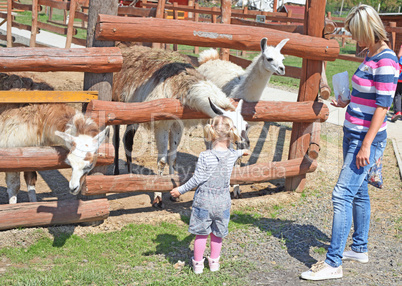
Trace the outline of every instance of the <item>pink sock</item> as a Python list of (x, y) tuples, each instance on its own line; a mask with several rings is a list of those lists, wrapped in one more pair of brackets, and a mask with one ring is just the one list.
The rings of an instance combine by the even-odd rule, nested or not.
[(213, 233), (210, 234), (211, 238), (211, 256), (210, 254), (211, 259), (215, 259), (219, 257), (220, 255), (221, 250), (222, 246), (222, 238), (220, 237), (215, 236)]
[(201, 261), (203, 258), (204, 253), (206, 246), (208, 235), (196, 235), (195, 241), (194, 244), (194, 260), (197, 261)]

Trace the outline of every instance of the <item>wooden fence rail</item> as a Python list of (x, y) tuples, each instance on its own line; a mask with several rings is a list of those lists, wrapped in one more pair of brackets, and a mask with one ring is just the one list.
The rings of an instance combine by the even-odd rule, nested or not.
[[(145, 175), (127, 174), (129, 175), (109, 176), (96, 175), (87, 177), (85, 187), (82, 191), (82, 195), (96, 195), (110, 193), (145, 192), (155, 191), (162, 192), (168, 192), (173, 188), (182, 185), (190, 178), (191, 174), (187, 176), (175, 175), (162, 176), (154, 175)], [(317, 161), (305, 157), (291, 160), (278, 162), (260, 163), (238, 168), (234, 168), (230, 182), (232, 184), (250, 184), (282, 178), (290, 177), (315, 171), (317, 167)]]
[(0, 230), (5, 230), (20, 227), (32, 227), (52, 225), (69, 224), (96, 221), (105, 220), (109, 215), (109, 201), (104, 197), (103, 199), (98, 199), (85, 201), (79, 200), (67, 200), (40, 202), (24, 203), (0, 205)]
[[(69, 152), (65, 149), (61, 147), (23, 147), (19, 148), (0, 148), (0, 172), (10, 172), (33, 171), (54, 170), (56, 169), (71, 168), (71, 166), (66, 164), (65, 161)], [(96, 165), (99, 166), (103, 166), (113, 164), (114, 156), (114, 148), (112, 144), (108, 143), (103, 143), (98, 150), (98, 159)]]
[(0, 48), (0, 72), (23, 71), (35, 71), (39, 72), (56, 71), (67, 71), (84, 72), (101, 73), (116, 72), (121, 69), (123, 62), (123, 58), (119, 47), (105, 47), (95, 48), (76, 48), (72, 49), (54, 48)]
[[(87, 107), (87, 111), (93, 119), (101, 125), (115, 125), (139, 123), (149, 122), (153, 120), (201, 119), (210, 118), (203, 113), (182, 106), (179, 100), (171, 99), (160, 99), (147, 102), (135, 103), (112, 102), (96, 100), (91, 101)], [(324, 103), (316, 101), (296, 102), (268, 101), (260, 101), (255, 103), (244, 102), (242, 109), (242, 114), (245, 120), (250, 121), (294, 122), (323, 122), (327, 120), (329, 115), (329, 109)], [(234, 102), (235, 107), (238, 102)]]
[(333, 61), (337, 58), (339, 52), (339, 46), (337, 41), (303, 35), (256, 27), (249, 27), (227, 24), (214, 25), (177, 20), (171, 20), (151, 18), (140, 18), (124, 17), (105, 15), (99, 15), (98, 22), (96, 29), (96, 40), (169, 43), (197, 46), (229, 48), (233, 49), (259, 51), (261, 50), (260, 44), (261, 38), (267, 37), (270, 44), (275, 45), (285, 38), (290, 39), (282, 49), (282, 53), (307, 59)]

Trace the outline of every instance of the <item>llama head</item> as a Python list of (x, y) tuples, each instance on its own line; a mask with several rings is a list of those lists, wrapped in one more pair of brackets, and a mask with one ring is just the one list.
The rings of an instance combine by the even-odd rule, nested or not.
[(235, 129), (236, 127), (237, 135), (241, 138), (241, 142), (236, 143), (239, 149), (248, 149), (250, 144), (248, 136), (247, 137), (248, 124), (244, 119), (241, 113), (243, 102), (242, 98), (238, 104), (235, 110), (236, 111), (227, 111), (215, 105), (209, 98), (209, 102), (212, 109), (216, 114), (217, 115), (222, 115), (230, 118), (233, 122)]
[(74, 136), (66, 132), (55, 131), (55, 134), (60, 137), (65, 141), (66, 145), (70, 147), (70, 151), (66, 159), (66, 163), (72, 167), (72, 176), (69, 185), (70, 191), (73, 195), (77, 195), (81, 190), (82, 186), (87, 174), (93, 169), (96, 163), (97, 159), (97, 153), (100, 145), (104, 140), (109, 128), (108, 126), (104, 130), (93, 137), (88, 135), (80, 134), (78, 136)]
[(263, 38), (260, 43), (261, 45), (261, 57), (263, 66), (266, 70), (279, 75), (284, 75), (285, 73), (285, 67), (283, 63), (284, 57), (281, 53), (281, 50), (286, 43), (289, 39), (285, 39), (280, 42), (276, 47), (271, 46), (267, 46), (267, 38)]

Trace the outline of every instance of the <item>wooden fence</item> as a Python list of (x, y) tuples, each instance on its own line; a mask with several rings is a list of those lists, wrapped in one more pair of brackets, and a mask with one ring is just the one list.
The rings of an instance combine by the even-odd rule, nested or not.
[[(266, 164), (256, 164), (235, 170), (231, 183), (249, 183), (260, 182), (278, 178), (286, 178), (285, 189), (301, 191), (304, 186), (306, 173), (316, 170), (319, 147), (319, 124), (328, 118), (328, 108), (317, 100), (324, 61), (334, 61), (339, 53), (338, 43), (334, 40), (323, 39), (325, 6), (325, 2), (318, 0), (308, 0), (306, 4), (306, 16), (304, 20), (304, 27), (309, 35), (303, 35), (259, 27), (248, 27), (225, 24), (185, 23), (178, 20), (156, 19), (99, 15), (96, 25), (95, 40), (99, 42), (116, 40), (125, 41), (162, 43), (171, 41), (176, 44), (205, 45), (214, 47), (259, 50), (260, 38), (268, 36), (274, 44), (285, 38), (291, 39), (283, 49), (286, 54), (302, 57), (303, 63), (300, 73), (300, 85), (297, 103), (272, 102), (245, 103), (244, 108), (245, 120), (256, 121), (294, 121), (293, 125), (288, 160)], [(66, 219), (62, 220), (62, 209), (68, 209), (61, 201), (48, 206), (41, 203), (27, 203), (9, 207), (3, 206), (0, 210), (0, 221), (5, 221), (11, 217), (16, 217), (24, 213), (29, 215), (22, 216), (24, 221), (13, 221), (14, 225), (0, 226), (4, 228), (19, 226), (45, 225), (53, 222), (60, 223), (79, 222), (83, 220), (92, 220), (107, 216), (104, 212), (92, 214), (88, 217), (76, 215), (81, 203), (73, 202), (67, 203), (72, 209), (72, 217), (66, 215)], [(87, 110), (92, 117), (107, 124), (131, 123), (151, 121), (151, 116), (147, 112), (145, 106), (151, 104), (159, 109), (166, 108), (165, 112), (180, 112), (174, 115), (185, 119), (190, 113), (184, 108), (180, 109), (176, 100), (171, 100), (164, 102), (132, 103), (116, 103), (97, 101), (91, 101)], [(184, 182), (185, 178), (178, 176), (144, 176), (123, 175), (121, 176), (91, 176), (87, 178), (87, 187), (83, 194), (93, 194), (144, 190), (149, 191), (166, 191)], [(230, 36), (230, 40), (226, 37), (219, 38), (204, 36), (211, 33)], [(32, 166), (20, 166), (17, 161), (17, 170), (32, 170)], [(206, 116), (192, 112), (190, 118), (202, 118)], [(171, 38), (169, 34), (181, 32), (181, 37)], [(52, 216), (41, 217), (42, 212), (48, 210)], [(227, 7), (230, 0), (222, 0), (222, 6)], [(285, 117), (288, 112), (293, 107), (293, 116)], [(39, 3), (48, 3), (56, 1), (39, 0)], [(54, 168), (63, 167), (52, 162)], [(188, 31), (197, 31), (198, 37)], [(20, 68), (24, 68), (23, 61), (16, 61), (21, 64)], [(99, 113), (105, 114), (104, 119), (100, 118)], [(110, 52), (113, 48), (102, 48)], [(18, 209), (18, 214), (11, 210)], [(225, 14), (231, 10), (223, 10)], [(58, 53), (56, 48), (52, 53)], [(62, 155), (57, 155), (59, 161)], [(3, 171), (9, 170), (4, 166)], [(30, 69), (35, 70), (33, 64)], [(60, 211), (50, 212), (55, 209)], [(94, 72), (91, 68), (88, 72)], [(132, 112), (134, 107), (136, 113)], [(169, 118), (159, 118), (164, 120)]]

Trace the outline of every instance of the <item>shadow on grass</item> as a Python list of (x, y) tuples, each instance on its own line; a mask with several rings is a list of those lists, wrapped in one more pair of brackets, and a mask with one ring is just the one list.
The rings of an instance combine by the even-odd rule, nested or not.
[(285, 248), (290, 256), (298, 260), (309, 267), (318, 261), (310, 255), (311, 247), (323, 248), (326, 250), (328, 246), (326, 243), (330, 242), (330, 238), (324, 233), (313, 225), (309, 224), (299, 224), (289, 220), (283, 220), (275, 218), (256, 218), (249, 214), (242, 214), (236, 213), (231, 216), (232, 223), (237, 224), (248, 225), (257, 227), (268, 235), (277, 238), (282, 245), (282, 248)]
[[(282, 248), (286, 250), (290, 257), (292, 257), (309, 267), (318, 261), (310, 255), (310, 249), (313, 247), (327, 250), (329, 244), (330, 238), (316, 227), (310, 224), (302, 225), (290, 220), (283, 220), (272, 218), (255, 218), (249, 214), (240, 214), (236, 213), (231, 216), (231, 228), (233, 224), (242, 225), (246, 225), (258, 227), (261, 231), (267, 234), (266, 240), (275, 238)], [(193, 251), (190, 247), (191, 243), (195, 236), (190, 233), (184, 240), (179, 240), (176, 235), (165, 233), (157, 236), (153, 242), (157, 244), (155, 251), (144, 253), (144, 255), (163, 254), (170, 263), (175, 264), (180, 260), (188, 264), (190, 259), (193, 255)], [(181, 216), (182, 221), (188, 224), (189, 220), (188, 216)], [(273, 257), (278, 254), (273, 251)], [(206, 253), (209, 251), (207, 244)], [(267, 261), (271, 260), (268, 255)]]
[(164, 233), (166, 234), (159, 234), (153, 241), (153, 243), (157, 244), (155, 251), (149, 251), (142, 254), (148, 256), (159, 254), (164, 255), (167, 260), (173, 265), (180, 261), (184, 262), (187, 266), (188, 265), (193, 254), (193, 250), (189, 247), (191, 243), (195, 237), (194, 235), (190, 234), (182, 240), (179, 240), (176, 235), (170, 234)]

